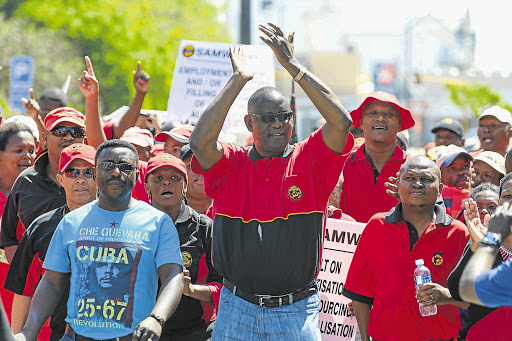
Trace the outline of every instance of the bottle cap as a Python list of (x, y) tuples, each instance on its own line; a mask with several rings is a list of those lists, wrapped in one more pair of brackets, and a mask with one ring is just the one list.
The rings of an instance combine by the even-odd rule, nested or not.
[(423, 266), (424, 264), (424, 263), (423, 259), (419, 259), (415, 261), (416, 266)]

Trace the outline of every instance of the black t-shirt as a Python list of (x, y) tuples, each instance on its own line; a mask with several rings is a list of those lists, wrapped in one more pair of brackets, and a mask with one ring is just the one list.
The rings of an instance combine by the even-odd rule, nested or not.
[[(463, 301), (460, 296), (459, 289), (459, 285), (462, 274), (463, 271), (473, 254), (470, 248), (471, 240), (466, 247), (463, 256), (456, 267), (454, 269), (449, 276), (447, 282), (447, 286), (453, 298), (458, 301)], [(483, 318), (495, 310), (497, 308), (490, 308), (471, 303), (467, 310), (468, 314), (467, 326), (459, 331), (459, 336), (464, 339), (472, 326), (474, 325)], [(499, 252), (493, 264), (493, 268), (502, 263), (502, 257)]]
[[(211, 219), (204, 215), (198, 213), (183, 202), (180, 212), (175, 223), (180, 240), (180, 246), (184, 265), (189, 271), (192, 284), (197, 283), (201, 261), (204, 257), (208, 270), (206, 282), (209, 283), (213, 282), (222, 283), (222, 278), (213, 267), (211, 260), (211, 231), (213, 223)], [(183, 295), (177, 309), (164, 326), (162, 336), (183, 335), (202, 327), (206, 328), (205, 322), (202, 318), (204, 312), (200, 301), (196, 299)]]
[[(33, 260), (38, 258), (42, 264), (44, 261), (47, 250), (53, 235), (59, 223), (63, 217), (69, 210), (66, 205), (46, 213), (36, 218), (29, 227), (19, 243), (17, 250), (10, 265), (9, 270), (4, 286), (7, 289), (19, 295), (27, 294), (27, 286), (32, 286), (33, 276), (35, 275), (30, 269)], [(69, 280), (67, 283), (56, 308), (51, 318), (50, 326), (52, 330), (51, 341), (58, 341), (63, 336), (66, 325), (65, 319), (67, 315), (67, 309), (66, 305), (69, 294)], [(40, 280), (41, 274), (38, 275)]]

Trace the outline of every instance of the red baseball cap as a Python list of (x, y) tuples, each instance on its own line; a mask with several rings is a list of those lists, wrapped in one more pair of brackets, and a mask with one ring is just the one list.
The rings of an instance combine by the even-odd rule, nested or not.
[(132, 127), (127, 129), (124, 133), (120, 139), (139, 146), (144, 148), (149, 147), (153, 147), (154, 141), (152, 133), (147, 129), (142, 129), (138, 127)]
[(61, 107), (56, 109), (55, 109), (48, 113), (44, 120), (45, 127), (46, 131), (51, 131), (56, 126), (60, 123), (64, 122), (68, 122), (77, 125), (77, 126), (85, 128), (85, 117), (82, 113), (78, 111), (73, 108), (67, 107)]
[(74, 160), (79, 159), (85, 161), (95, 167), (95, 161), (96, 149), (93, 147), (85, 144), (77, 143), (78, 144), (73, 144), (63, 149), (60, 156), (59, 167), (59, 172), (62, 173), (65, 171)]
[(148, 161), (146, 179), (149, 174), (158, 169), (164, 167), (171, 167), (175, 169), (180, 172), (184, 177), (187, 184), (188, 180), (187, 174), (186, 167), (183, 161), (171, 155), (166, 153), (161, 154), (156, 156), (152, 158)]
[(361, 104), (358, 108), (351, 111), (350, 114), (353, 121), (352, 125), (360, 128), (360, 122), (362, 115), (363, 110), (370, 102), (375, 100), (392, 104), (398, 111), (401, 118), (401, 131), (408, 129), (414, 126), (415, 122), (411, 112), (406, 108), (401, 106), (399, 100), (395, 96), (385, 92), (380, 91), (378, 92), (372, 92)]
[(186, 124), (181, 126), (180, 126), (173, 129), (167, 132), (162, 132), (158, 134), (154, 137), (157, 142), (165, 142), (166, 137), (169, 136), (175, 140), (181, 143), (185, 143), (188, 144), (190, 136), (194, 128), (194, 126)]

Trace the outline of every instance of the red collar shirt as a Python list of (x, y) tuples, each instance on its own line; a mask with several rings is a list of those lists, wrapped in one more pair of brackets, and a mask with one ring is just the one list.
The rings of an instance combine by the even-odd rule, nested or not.
[(368, 328), (369, 335), (378, 341), (397, 340), (446, 340), (455, 337), (460, 329), (459, 311), (457, 307), (450, 305), (438, 305), (437, 315), (425, 317), (421, 316), (415, 294), (413, 275), (416, 259), (423, 259), (431, 273), (432, 281), (446, 287), (448, 277), (460, 259), (469, 236), (465, 225), (447, 215), (443, 204), (435, 204), (436, 220), (419, 237), (414, 227), (403, 219), (401, 203), (387, 213), (379, 213), (372, 217), (363, 231), (351, 264), (343, 291), (343, 295), (353, 300), (372, 305)]
[(382, 212), (387, 212), (398, 203), (398, 200), (387, 194), (385, 184), (391, 176), (395, 177), (401, 166), (408, 159), (408, 154), (396, 145), (395, 151), (390, 160), (388, 160), (379, 173), (375, 167), (365, 154), (365, 146), (364, 144), (356, 150), (351, 152), (346, 162), (343, 172), (344, 179), (340, 202), (340, 209), (346, 214), (354, 218), (356, 221), (366, 223), (374, 214)]
[(193, 172), (204, 175), (205, 192), (213, 201), (214, 221), (212, 243), (213, 264), (220, 275), (242, 290), (255, 294), (281, 295), (297, 291), (308, 285), (318, 275), (325, 224), (325, 215), (328, 199), (337, 182), (346, 158), (353, 145), (353, 137), (349, 135), (345, 148), (341, 155), (330, 150), (323, 141), (321, 128), (304, 141), (286, 148), (281, 157), (262, 158), (254, 148), (247, 149), (222, 142), (223, 156), (213, 167), (205, 171), (194, 156), (191, 163)]

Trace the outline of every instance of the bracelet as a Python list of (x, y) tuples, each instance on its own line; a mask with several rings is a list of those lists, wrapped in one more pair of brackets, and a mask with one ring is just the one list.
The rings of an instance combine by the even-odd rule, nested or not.
[(164, 326), (165, 322), (166, 322), (164, 318), (160, 316), (155, 314), (151, 314), (150, 317), (154, 318), (161, 326), (162, 327)]
[(307, 72), (307, 69), (303, 66), (302, 65), (299, 67), (299, 71), (298, 74), (292, 79), (296, 82), (298, 82), (302, 79), (303, 75)]

